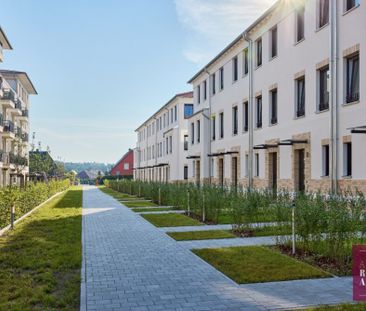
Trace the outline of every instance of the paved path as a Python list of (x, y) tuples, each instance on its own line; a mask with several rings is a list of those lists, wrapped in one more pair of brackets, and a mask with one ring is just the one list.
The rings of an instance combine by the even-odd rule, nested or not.
[(149, 223), (141, 217), (95, 187), (85, 186), (83, 198), (83, 266), (81, 302), (81, 310), (140, 310), (144, 311), (163, 310), (199, 311), (208, 310), (270, 310), (278, 308), (291, 308), (319, 302), (326, 303), (338, 303), (351, 300), (351, 286), (349, 280), (338, 278), (329, 279), (325, 286), (322, 280), (269, 283), (268, 284), (238, 285)]

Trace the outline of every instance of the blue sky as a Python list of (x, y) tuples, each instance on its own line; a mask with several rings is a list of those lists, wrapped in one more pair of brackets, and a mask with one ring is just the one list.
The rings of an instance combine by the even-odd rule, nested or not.
[(135, 128), (177, 93), (190, 90), (187, 80), (275, 1), (272, 0), (103, 0), (54, 0), (15, 0), (1, 2), (0, 25), (5, 31), (14, 49), (5, 53), (5, 62), (0, 64), (0, 68), (27, 71), (40, 94), (31, 98), (31, 132), (36, 131), (36, 142), (41, 141), (43, 150), (49, 145), (53, 158), (68, 161), (91, 161), (115, 163), (129, 147), (133, 148), (136, 140)]

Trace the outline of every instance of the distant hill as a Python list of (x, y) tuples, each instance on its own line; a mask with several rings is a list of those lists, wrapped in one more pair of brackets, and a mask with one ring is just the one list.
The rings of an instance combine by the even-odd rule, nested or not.
[(71, 171), (73, 170), (79, 173), (83, 171), (100, 171), (104, 173), (110, 171), (113, 166), (113, 164), (109, 164), (92, 162), (75, 163), (73, 162), (65, 162), (64, 165), (66, 171)]

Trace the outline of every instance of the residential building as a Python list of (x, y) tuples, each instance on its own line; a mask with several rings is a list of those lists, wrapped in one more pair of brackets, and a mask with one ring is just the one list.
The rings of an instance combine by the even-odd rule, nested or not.
[(137, 137), (137, 144), (134, 153), (134, 178), (138, 180), (164, 182), (182, 182), (188, 179), (188, 161), (187, 157), (188, 141), (188, 123), (187, 119), (193, 114), (193, 92), (177, 94), (141, 125), (136, 129)]
[[(358, 30), (366, 28), (366, 5), (360, 1), (334, 0), (309, 0), (297, 1), (279, 0), (189, 81), (194, 91), (194, 113), (189, 119), (188, 177), (191, 182), (262, 188), (284, 189), (303, 191), (327, 191), (345, 190), (350, 187), (366, 192), (366, 168), (361, 159), (366, 150), (366, 119), (366, 104), (361, 83), (366, 79), (366, 62), (363, 62), (366, 39)], [(207, 88), (207, 96), (203, 98), (202, 88)]]
[(123, 178), (128, 178), (133, 177), (134, 151), (131, 149), (129, 149), (128, 152), (123, 155), (123, 156), (115, 165), (111, 170), (111, 175)]
[[(12, 184), (20, 185), (24, 185), (27, 179), (29, 172), (29, 157), (28, 153), (29, 147), (29, 95), (37, 93), (31, 81), (25, 72), (6, 70), (0, 70), (0, 171), (0, 186), (4, 186)], [(0, 27), (0, 61), (3, 61), (3, 49), (12, 49), (2, 29)]]

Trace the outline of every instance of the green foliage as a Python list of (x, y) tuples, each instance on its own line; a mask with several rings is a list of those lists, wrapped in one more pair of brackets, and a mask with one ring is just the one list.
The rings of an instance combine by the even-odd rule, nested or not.
[(74, 170), (78, 173), (84, 171), (100, 171), (104, 173), (110, 171), (113, 166), (112, 164), (99, 163), (93, 162), (87, 162), (79, 163), (69, 162), (65, 162), (64, 165), (66, 171), (70, 171)]
[(12, 186), (0, 189), (0, 228), (4, 227), (10, 223), (11, 208), (15, 205), (15, 219), (19, 218), (23, 215), (31, 210), (43, 202), (56, 193), (64, 190), (68, 188), (70, 184), (69, 180), (64, 180), (62, 181), (51, 181), (48, 183), (39, 183), (35, 184), (31, 183), (24, 189), (17, 187)]

